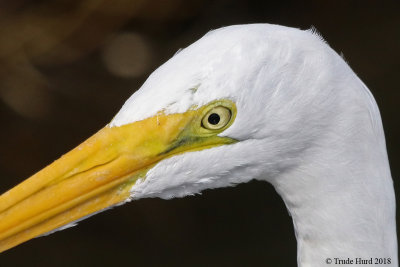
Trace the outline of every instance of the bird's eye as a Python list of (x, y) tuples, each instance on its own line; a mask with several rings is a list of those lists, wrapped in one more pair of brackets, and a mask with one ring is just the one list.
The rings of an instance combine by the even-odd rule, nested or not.
[(221, 106), (217, 106), (212, 109), (206, 114), (202, 120), (202, 126), (207, 129), (212, 130), (218, 130), (226, 126), (229, 122), (231, 118), (231, 112), (228, 108)]

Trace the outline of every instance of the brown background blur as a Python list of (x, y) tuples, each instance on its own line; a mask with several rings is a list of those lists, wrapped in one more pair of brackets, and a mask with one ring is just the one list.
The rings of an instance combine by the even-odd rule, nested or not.
[[(397, 1), (275, 1), (199, 1), (170, 0), (165, 1), (123, 0), (119, 1), (81, 0), (10, 0), (0, 2), (0, 191), (4, 192), (74, 147), (108, 123), (129, 96), (138, 89), (152, 71), (169, 58), (180, 48), (185, 47), (212, 29), (227, 25), (260, 22), (279, 24), (305, 29), (314, 25), (337, 52), (342, 52), (350, 65), (374, 94), (382, 113), (392, 171), (399, 199), (400, 152), (399, 145), (399, 92), (400, 7)], [(296, 244), (291, 220), (283, 203), (270, 185), (258, 181), (233, 188), (207, 191), (198, 196), (171, 200), (147, 199), (133, 202), (89, 218), (73, 228), (45, 237), (32, 240), (0, 255), (0, 266), (296, 266)]]

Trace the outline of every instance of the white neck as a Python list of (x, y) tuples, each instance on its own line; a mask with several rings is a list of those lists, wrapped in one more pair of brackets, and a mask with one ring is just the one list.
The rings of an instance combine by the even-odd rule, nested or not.
[[(362, 175), (367, 175), (365, 171), (352, 177), (341, 177), (344, 186), (336, 186), (323, 179), (318, 186), (318, 192), (305, 192), (305, 188), (299, 184), (297, 192), (284, 199), (293, 219), (298, 245), (298, 260), (299, 266), (322, 266), (326, 258), (352, 259), (359, 257), (364, 259), (375, 258), (391, 258), (393, 266), (397, 266), (397, 244), (395, 222), (394, 200), (390, 177), (386, 176), (381, 177), (382, 183), (369, 185), (369, 180), (378, 178)], [(338, 176), (343, 176), (344, 172), (338, 172)]]
[[(368, 113), (364, 116), (357, 115), (355, 120), (344, 123), (337, 123), (318, 145), (305, 152), (302, 159), (302, 164), (272, 182), (278, 192), (282, 197), (293, 219), (298, 246), (298, 263), (300, 267), (317, 266), (326, 266), (325, 262), (329, 257), (332, 261), (332, 265), (340, 263), (340, 266), (354, 266), (358, 258), (375, 262), (376, 258), (388, 262), (390, 257), (391, 264), (382, 264), (382, 266), (398, 266), (395, 214), (395, 200), (392, 180), (388, 163), (383, 133), (378, 110), (374, 109), (375, 114)], [(363, 262), (374, 266), (381, 266)], [(372, 115), (376, 120), (371, 120)]]

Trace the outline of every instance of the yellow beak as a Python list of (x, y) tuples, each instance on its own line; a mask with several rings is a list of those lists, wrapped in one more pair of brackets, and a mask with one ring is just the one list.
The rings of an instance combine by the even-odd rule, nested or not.
[(69, 223), (127, 200), (130, 196), (130, 189), (140, 177), (145, 179), (146, 172), (159, 161), (174, 154), (208, 148), (215, 146), (235, 142), (232, 139), (198, 131), (205, 108), (190, 110), (184, 113), (167, 115), (162, 114), (140, 121), (118, 127), (105, 127), (80, 145), (53, 163), (2, 195), (0, 197), (0, 253), (30, 239), (58, 228)]

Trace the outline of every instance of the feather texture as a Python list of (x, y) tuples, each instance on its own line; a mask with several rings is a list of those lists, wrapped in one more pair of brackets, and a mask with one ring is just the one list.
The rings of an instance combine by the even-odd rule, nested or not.
[(198, 41), (178, 53), (153, 73), (144, 84), (125, 104), (109, 126), (114, 127), (151, 117), (159, 112), (170, 113), (186, 112), (192, 106), (201, 106), (214, 100), (229, 99), (236, 103), (238, 112), (234, 124), (219, 135), (237, 139), (238, 143), (195, 152), (189, 152), (161, 161), (147, 173), (146, 179), (138, 181), (131, 189), (133, 199), (148, 197), (172, 198), (195, 194), (205, 189), (229, 186), (255, 179), (269, 181), (282, 197), (293, 218), (298, 244), (298, 266), (325, 266), (325, 258), (391, 258), (392, 266), (397, 266), (397, 247), (395, 217), (395, 201), (383, 130), (378, 108), (370, 92), (346, 63), (313, 29), (304, 31), (281, 26), (264, 24), (232, 26), (211, 31)]

